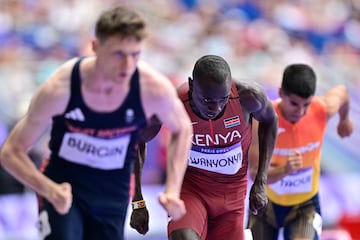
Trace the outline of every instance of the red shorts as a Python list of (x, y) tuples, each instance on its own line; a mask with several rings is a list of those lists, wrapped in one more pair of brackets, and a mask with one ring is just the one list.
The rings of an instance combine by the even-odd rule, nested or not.
[(244, 239), (244, 209), (247, 186), (247, 175), (230, 183), (219, 183), (207, 178), (203, 178), (195, 174), (187, 173), (184, 180), (181, 194), (181, 198), (185, 203), (187, 212), (184, 217), (177, 221), (170, 221), (168, 227), (168, 236), (173, 230), (184, 228), (189, 228), (193, 230), (200, 236), (202, 240), (216, 240), (220, 239), (233, 240), (240, 240)]

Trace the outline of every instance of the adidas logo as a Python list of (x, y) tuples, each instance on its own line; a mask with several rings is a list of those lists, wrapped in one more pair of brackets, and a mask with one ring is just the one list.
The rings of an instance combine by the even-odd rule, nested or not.
[(81, 108), (76, 108), (74, 109), (69, 112), (65, 114), (65, 118), (74, 120), (81, 121), (81, 122), (85, 121), (85, 118), (81, 110), (79, 109)]

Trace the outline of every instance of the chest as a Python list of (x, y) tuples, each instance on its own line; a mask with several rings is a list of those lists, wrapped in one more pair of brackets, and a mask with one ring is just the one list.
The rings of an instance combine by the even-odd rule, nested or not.
[(230, 109), (232, 108), (227, 108), (221, 117), (215, 120), (204, 120), (199, 118), (195, 115), (191, 116), (193, 127), (193, 145), (200, 146), (204, 146), (225, 147), (230, 146), (236, 143), (242, 142), (243, 140), (248, 138), (251, 133), (251, 127), (244, 119), (240, 108)]
[(124, 102), (127, 97), (129, 93), (129, 90), (125, 91), (120, 89), (116, 90), (117, 89), (113, 89), (106, 91), (90, 91), (83, 88), (82, 89), (81, 93), (85, 105), (90, 109), (96, 112), (112, 112), (119, 108)]
[(326, 126), (324, 122), (316, 118), (305, 118), (297, 124), (292, 125), (288, 123), (283, 121), (280, 118), (278, 129), (278, 133), (276, 145), (277, 147), (286, 148), (301, 147), (309, 145), (309, 144), (321, 142), (324, 137)]

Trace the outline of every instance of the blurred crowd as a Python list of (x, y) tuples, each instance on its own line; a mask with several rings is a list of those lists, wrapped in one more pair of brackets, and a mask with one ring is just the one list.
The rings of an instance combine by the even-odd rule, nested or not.
[[(130, 5), (139, 11), (149, 23), (150, 35), (142, 57), (170, 77), (176, 85), (186, 80), (191, 74), (193, 64), (200, 55), (212, 53), (225, 57), (231, 65), (234, 78), (240, 81), (257, 81), (265, 87), (270, 98), (276, 98), (278, 86), (283, 68), (289, 63), (300, 62), (311, 64), (315, 69), (319, 79), (318, 95), (334, 84), (343, 83), (353, 90), (360, 88), (360, 0), (292, 0), (154, 0), (142, 1), (120, 0), (91, 0), (87, 1), (75, 0), (0, 0), (0, 73), (2, 86), (0, 90), (0, 123), (7, 129), (25, 113), (31, 97), (36, 89), (52, 72), (60, 64), (68, 58), (92, 54), (90, 42), (93, 35), (94, 22), (101, 10), (119, 4)], [(352, 143), (360, 138), (356, 133), (349, 142), (347, 151), (355, 152), (356, 148)], [(354, 90), (351, 94), (354, 103), (359, 101), (359, 97)], [(353, 103), (354, 115), (359, 115), (359, 108)]]
[(142, 56), (173, 79), (175, 83), (186, 81), (195, 59), (206, 53), (214, 53), (222, 55), (231, 63), (234, 77), (238, 79), (256, 80), (271, 88), (277, 88), (284, 65), (296, 61), (311, 63), (317, 71), (322, 87), (338, 82), (346, 83), (350, 87), (355, 87), (360, 82), (358, 73), (360, 44), (360, 0), (296, 0), (292, 1), (278, 0), (154, 0), (145, 1), (107, 0), (102, 1), (96, 0), (83, 1), (79, 0), (0, 0), (0, 70), (3, 85), (0, 91), (1, 119), (7, 123), (23, 115), (30, 97), (38, 85), (47, 78), (54, 68), (67, 59), (74, 56), (91, 54), (90, 41), (93, 36), (94, 22), (101, 10), (117, 4), (130, 5), (142, 13), (147, 20), (150, 27), (150, 38)]
[[(222, 56), (231, 64), (233, 77), (239, 81), (256, 81), (264, 86), (270, 98), (275, 99), (284, 68), (288, 63), (301, 62), (314, 66), (319, 82), (317, 91), (319, 95), (334, 84), (343, 83), (349, 88), (352, 100), (352, 116), (356, 123), (360, 118), (359, 96), (357, 91), (360, 87), (360, 0), (354, 0), (164, 0), (149, 0), (145, 1), (117, 0), (0, 0), (0, 143), (13, 123), (24, 115), (31, 97), (42, 82), (63, 62), (72, 57), (92, 54), (90, 42), (93, 35), (94, 23), (100, 11), (114, 5), (123, 4), (131, 6), (140, 12), (148, 22), (150, 35), (141, 57), (169, 76), (175, 85), (187, 80), (196, 59), (205, 54), (217, 54)], [(329, 131), (324, 153), (324, 171), (340, 170), (349, 171), (360, 170), (359, 155), (356, 144), (360, 139), (358, 131), (339, 145), (336, 133)], [(165, 148), (166, 128), (148, 145), (157, 151), (148, 151), (148, 162), (145, 166), (143, 181), (147, 183), (161, 183), (163, 179), (163, 167), (166, 154)], [(45, 147), (41, 144), (38, 148), (39, 153), (34, 155), (39, 162), (46, 157)], [(338, 157), (347, 162), (339, 164)], [(0, 181), (0, 188), (4, 187)], [(335, 124), (335, 120), (329, 124)]]
[[(144, 1), (118, 0), (91, 1), (69, 0), (0, 0), (0, 73), (2, 86), (0, 90), (0, 127), (4, 133), (11, 127), (13, 122), (23, 115), (36, 88), (49, 76), (56, 67), (68, 58), (92, 54), (90, 42), (93, 35), (94, 22), (101, 10), (117, 4), (130, 5), (139, 11), (147, 20), (150, 30), (150, 35), (142, 57), (170, 77), (176, 85), (186, 80), (191, 73), (193, 64), (200, 55), (212, 53), (225, 57), (231, 64), (234, 78), (240, 81), (257, 81), (265, 87), (270, 98), (276, 98), (282, 71), (286, 64), (297, 62), (304, 62), (312, 65), (316, 71), (319, 79), (319, 94), (335, 83), (345, 83), (351, 90), (360, 89), (360, 1), (326, 0), (311, 1), (307, 0), (286, 1), (262, 0), (155, 0)], [(149, 162), (143, 181), (151, 183), (161, 182), (165, 154), (166, 129), (149, 146), (160, 150), (148, 152)], [(356, 133), (345, 145), (348, 151), (355, 153), (356, 147), (353, 143), (360, 138)], [(351, 91), (353, 102), (358, 102), (359, 98), (356, 91)], [(45, 146), (40, 146), (40, 158), (46, 157)], [(359, 114), (359, 107), (353, 103), (354, 118)], [(331, 131), (328, 137), (338, 138)], [(327, 164), (330, 170), (334, 164)], [(354, 154), (350, 154), (349, 159), (353, 159)], [(351, 163), (349, 169), (353, 169)]]

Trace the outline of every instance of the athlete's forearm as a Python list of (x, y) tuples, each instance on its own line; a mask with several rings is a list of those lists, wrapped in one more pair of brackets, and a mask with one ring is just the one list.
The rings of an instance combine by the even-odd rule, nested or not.
[(277, 134), (277, 123), (278, 125), (277, 117), (275, 116), (272, 121), (266, 122), (259, 122), (258, 134), (259, 144), (259, 160), (257, 173), (255, 177), (254, 182), (268, 183), (267, 182), (268, 175), (268, 170), (271, 158), (274, 148), (276, 140)]
[(143, 200), (142, 189), (141, 182), (143, 167), (145, 162), (146, 152), (146, 147), (145, 143), (140, 143), (139, 146), (137, 158), (135, 161), (134, 168), (135, 184), (135, 188), (134, 192), (133, 201), (136, 201)]
[(0, 154), (1, 164), (7, 171), (19, 181), (26, 186), (32, 189), (39, 194), (47, 198), (51, 195), (51, 190), (55, 183), (44, 175), (37, 169), (35, 165), (28, 156), (26, 152), (20, 150), (6, 143), (5, 142), (2, 149)]
[(171, 136), (169, 147), (169, 151), (167, 165), (167, 174), (165, 188), (165, 193), (173, 195), (179, 197), (184, 175), (187, 167), (188, 160), (188, 156), (191, 144), (191, 136), (192, 130), (191, 126), (190, 126), (181, 133), (173, 134)]
[(270, 184), (274, 183), (282, 179), (286, 176), (288, 175), (286, 171), (286, 166), (280, 166), (276, 167), (270, 166), (272, 167), (269, 167), (267, 176), (267, 183)]
[(350, 98), (347, 90), (345, 86), (342, 86), (342, 90), (343, 92), (341, 100), (341, 104), (339, 110), (338, 109), (339, 119), (341, 121), (347, 121), (349, 117), (350, 105)]

